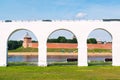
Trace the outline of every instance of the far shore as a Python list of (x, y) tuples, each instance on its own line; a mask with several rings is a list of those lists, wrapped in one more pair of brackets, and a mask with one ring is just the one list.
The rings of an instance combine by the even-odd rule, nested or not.
[[(22, 56), (37, 56), (38, 54), (38, 52), (9, 52), (8, 55), (13, 56), (21, 55)], [(77, 56), (79, 54), (77, 53), (69, 53), (55, 52), (49, 52), (48, 51), (47, 56)], [(106, 57), (112, 56), (112, 53), (88, 53), (88, 56), (91, 57), (95, 57), (99, 56), (103, 57), (108, 56)]]

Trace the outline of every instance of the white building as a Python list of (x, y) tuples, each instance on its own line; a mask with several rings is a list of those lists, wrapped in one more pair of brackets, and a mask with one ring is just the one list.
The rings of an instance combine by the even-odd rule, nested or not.
[(32, 31), (37, 38), (39, 46), (38, 47), (39, 50), (38, 55), (38, 66), (47, 66), (47, 47), (46, 45), (48, 36), (53, 32), (60, 29), (63, 29), (71, 31), (76, 36), (78, 43), (78, 66), (88, 66), (87, 55), (87, 43), (86, 41), (88, 36), (93, 30), (97, 29), (101, 29), (105, 30), (111, 34), (112, 36), (112, 65), (115, 66), (120, 66), (120, 50), (119, 52), (120, 44), (120, 22), (118, 21), (111, 21), (107, 22), (96, 20), (94, 21), (91, 20), (87, 21), (53, 21), (49, 22), (37, 21), (20, 21), (4, 22), (0, 22), (0, 38), (1, 36), (0, 43), (0, 66), (7, 66), (7, 54), (8, 56), (7, 44), (9, 37), (16, 31), (25, 29), (26, 30)]

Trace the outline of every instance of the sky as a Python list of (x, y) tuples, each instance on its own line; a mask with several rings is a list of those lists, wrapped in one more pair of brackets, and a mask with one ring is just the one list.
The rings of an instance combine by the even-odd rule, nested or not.
[(9, 19), (14, 20), (27, 20), (44, 19), (50, 19), (54, 20), (65, 19), (95, 19), (112, 18), (120, 18), (120, 4), (120, 0), (0, 0), (0, 19), (3, 20)]
[(114, 18), (120, 19), (120, 0), (0, 0), (0, 20), (40, 20), (44, 19), (59, 20), (63, 20), (67, 19), (74, 20), (78, 20), (85, 19), (83, 20), (100, 19), (98, 20), (105, 19), (111, 19), (109, 18), (116, 19)]
[[(99, 29), (97, 29), (93, 31), (88, 35), (88, 40), (90, 38), (94, 38), (98, 41), (101, 41), (112, 42), (112, 35), (111, 37), (110, 33), (107, 32), (107, 31)], [(32, 40), (38, 41), (37, 40), (37, 39), (33, 33), (27, 30), (20, 30), (18, 31), (17, 31), (10, 36), (9, 40), (15, 40), (20, 41), (18, 40), (23, 40), (26, 34), (27, 34), (28, 32), (29, 36), (31, 36)], [(63, 36), (67, 38), (68, 39), (72, 39), (74, 35), (72, 32), (65, 30), (56, 30), (58, 31), (54, 31), (51, 35), (50, 33), (50, 36), (47, 37), (50, 39), (54, 39), (52, 38), (56, 39), (60, 36)]]

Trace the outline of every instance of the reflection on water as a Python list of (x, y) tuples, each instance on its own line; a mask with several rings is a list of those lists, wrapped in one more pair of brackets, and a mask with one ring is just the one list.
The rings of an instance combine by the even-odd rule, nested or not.
[[(8, 56), (8, 61), (11, 62), (38, 62), (38, 56)], [(56, 58), (54, 57), (55, 58), (48, 57), (47, 60), (48, 63), (55, 62), (66, 62), (67, 58), (63, 57), (59, 57), (61, 58), (57, 57)], [(104, 61), (105, 59), (106, 58), (110, 58), (112, 57), (88, 57), (88, 61)]]
[(88, 57), (88, 61), (105, 61), (105, 58), (113, 58), (111, 57), (100, 57), (96, 56), (98, 57)]
[(38, 57), (36, 56), (8, 56), (8, 61), (11, 62), (38, 62)]

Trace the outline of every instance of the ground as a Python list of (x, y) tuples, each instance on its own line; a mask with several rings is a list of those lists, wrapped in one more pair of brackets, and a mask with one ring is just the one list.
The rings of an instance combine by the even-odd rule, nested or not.
[(59, 66), (61, 65), (54, 66), (56, 65), (52, 66), (45, 67), (31, 66), (19, 66), (11, 65), (13, 66), (4, 67), (0, 67), (0, 80), (119, 80), (120, 78), (120, 67), (104, 66), (96, 66), (82, 67), (78, 67), (73, 65), (69, 66)]
[[(47, 55), (50, 56), (56, 56), (60, 55), (67, 56), (77, 56), (79, 54), (77, 53), (70, 53), (64, 52), (66, 53), (58, 52), (48, 52)], [(38, 53), (36, 52), (10, 52), (7, 54), (12, 55), (38, 55)], [(112, 56), (112, 53), (88, 53), (88, 56)]]

